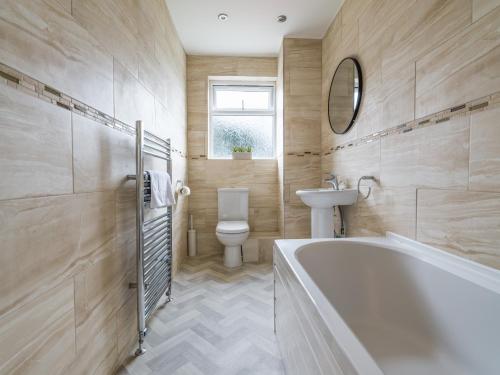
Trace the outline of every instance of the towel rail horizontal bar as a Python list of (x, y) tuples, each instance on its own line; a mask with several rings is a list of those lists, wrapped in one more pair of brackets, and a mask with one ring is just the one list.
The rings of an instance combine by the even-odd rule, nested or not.
[(151, 295), (151, 299), (148, 302), (145, 307), (145, 314), (147, 318), (149, 318), (159, 300), (160, 300), (161, 296), (165, 291), (169, 291), (170, 287), (170, 282), (166, 281), (162, 282), (164, 283), (159, 284), (159, 285)]
[(158, 249), (162, 247), (167, 245), (171, 238), (170, 236), (165, 236), (158, 241), (152, 246), (145, 249), (144, 254), (144, 260), (145, 262), (150, 260), (152, 255), (157, 253)]
[(148, 295), (148, 289), (150, 289), (156, 285), (157, 285), (158, 281), (162, 280), (166, 276), (164, 275), (169, 275), (171, 270), (169, 264), (168, 266), (165, 262), (169, 260), (167, 259), (166, 259), (162, 262), (158, 262), (156, 266), (150, 270), (149, 274), (147, 276), (146, 285), (150, 286), (152, 287), (146, 288), (146, 299)]
[(151, 264), (155, 262), (155, 261), (161, 254), (165, 254), (165, 248), (169, 240), (166, 240), (161, 244), (151, 253), (145, 258), (144, 265), (144, 269), (149, 268)]
[(146, 282), (148, 286), (148, 288), (146, 288), (146, 299), (148, 299), (148, 296), (152, 293), (149, 291), (153, 289), (158, 285), (158, 281), (161, 281), (164, 277), (165, 275), (169, 275), (171, 270), (170, 266), (164, 262), (162, 263), (164, 264), (159, 264), (155, 269), (153, 273), (148, 275), (150, 276)]
[(154, 136), (151, 136), (145, 135), (144, 140), (146, 142), (150, 142), (158, 144), (167, 149), (169, 149), (170, 144), (168, 142), (159, 139)]
[(144, 245), (144, 251), (146, 254), (146, 251), (150, 251), (150, 249), (156, 246), (163, 241), (169, 239), (169, 236), (167, 235), (162, 235), (155, 238)]
[(157, 241), (151, 246), (144, 250), (144, 261), (148, 261), (151, 257), (151, 255), (156, 253), (159, 247), (160, 247), (171, 240), (171, 236), (170, 235), (163, 237), (158, 241)]
[(171, 160), (169, 158), (155, 154), (151, 152), (145, 150), (144, 153), (144, 154), (156, 157), (160, 159), (162, 159), (167, 161)]
[(144, 132), (144, 136), (147, 140), (147, 138), (152, 138), (156, 139), (161, 142), (165, 143), (170, 146), (170, 140), (168, 139), (163, 139), (152, 133), (146, 130)]
[(145, 230), (145, 237), (144, 235), (145, 240), (148, 240), (149, 239), (155, 234), (162, 231), (163, 230), (168, 231), (169, 229), (169, 223), (167, 220), (166, 222), (162, 222), (161, 224), (154, 227), (147, 231), (147, 233)]
[(151, 145), (145, 144), (144, 147), (159, 153), (163, 156), (168, 157), (168, 153), (167, 151), (156, 147)]
[(161, 259), (169, 256), (166, 246), (167, 242), (167, 241), (163, 243), (149, 255), (148, 256), (144, 263), (144, 269), (148, 269), (153, 266), (156, 261), (157, 263), (158, 259)]
[(144, 272), (146, 284), (147, 283), (149, 283), (152, 278), (152, 275), (155, 275), (160, 268), (163, 269), (167, 269), (168, 267), (169, 266), (165, 263), (170, 260), (170, 257), (165, 254), (164, 253), (163, 257), (154, 259), (153, 263), (152, 261), (150, 267), (145, 267), (145, 274)]
[(163, 218), (169, 217), (170, 214), (167, 211), (167, 213), (160, 215), (144, 222), (144, 226), (149, 226), (150, 224)]
[[(158, 229), (158, 227), (157, 227), (145, 232), (149, 235), (147, 236), (145, 236), (145, 247), (149, 247), (151, 242), (152, 242), (151, 239), (156, 239), (155, 235), (159, 233), (154, 229)], [(167, 228), (164, 228), (164, 232), (162, 233), (160, 231), (160, 235), (161, 234), (165, 235), (170, 234), (170, 230), (169, 226), (171, 225), (167, 225)]]
[(154, 146), (160, 149), (162, 153), (169, 154), (169, 152), (168, 145), (162, 144), (153, 140), (147, 140), (145, 141), (151, 143), (149, 144), (145, 143), (145, 146), (148, 147)]
[(144, 231), (145, 235), (145, 240), (146, 240), (150, 239), (153, 235), (162, 230), (166, 231), (164, 232), (169, 232), (169, 224), (171, 224), (167, 221), (165, 222), (160, 222), (160, 224), (155, 226), (151, 228), (146, 231)]
[(158, 227), (163, 225), (167, 223), (167, 224), (169, 223), (168, 218), (165, 218), (165, 220), (159, 220), (155, 222), (152, 223), (145, 228), (145, 234), (147, 234), (151, 231), (157, 228)]
[(160, 299), (162, 294), (168, 286), (169, 284), (168, 280), (163, 280), (163, 281), (158, 284), (157, 284), (155, 288), (150, 290), (150, 294), (148, 296), (148, 300), (145, 306), (146, 313), (149, 313), (154, 307)]
[[(162, 261), (159, 261), (156, 267), (152, 268), (152, 272), (149, 273), (147, 279), (145, 277), (146, 284), (152, 285), (156, 285), (156, 281), (157, 281), (159, 277), (163, 276), (165, 272), (170, 272), (170, 267), (166, 262), (168, 259), (169, 261), (168, 257)], [(147, 296), (148, 289), (146, 289), (146, 294)]]

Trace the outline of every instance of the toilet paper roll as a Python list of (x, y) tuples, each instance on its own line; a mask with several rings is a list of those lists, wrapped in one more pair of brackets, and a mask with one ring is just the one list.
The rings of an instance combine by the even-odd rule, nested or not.
[(187, 186), (182, 186), (177, 189), (177, 194), (181, 196), (189, 196), (191, 192), (190, 188)]

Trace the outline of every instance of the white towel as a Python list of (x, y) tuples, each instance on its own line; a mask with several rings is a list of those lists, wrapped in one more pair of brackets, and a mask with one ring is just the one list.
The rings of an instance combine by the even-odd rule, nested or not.
[(146, 172), (148, 172), (150, 177), (151, 193), (150, 208), (158, 208), (167, 206), (171, 206), (175, 204), (175, 198), (170, 175), (165, 172), (151, 170)]

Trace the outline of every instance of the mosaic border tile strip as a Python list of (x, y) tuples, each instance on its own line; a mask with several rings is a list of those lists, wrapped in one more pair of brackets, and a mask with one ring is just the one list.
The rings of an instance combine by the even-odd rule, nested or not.
[[(119, 120), (65, 94), (58, 90), (21, 72), (0, 62), (0, 82), (34, 97), (75, 113), (132, 136), (135, 136), (135, 127)], [(172, 147), (171, 151), (179, 155), (184, 158), (187, 158), (187, 154), (178, 149)]]
[(323, 152), (322, 155), (326, 156), (343, 149), (358, 146), (372, 142), (387, 136), (395, 135), (410, 132), (417, 129), (433, 126), (446, 122), (458, 116), (465, 116), (475, 112), (482, 111), (489, 108), (494, 108), (500, 106), (500, 92), (495, 93), (457, 106), (455, 106), (444, 110), (424, 117), (377, 132), (371, 134), (330, 148), (329, 151)]
[[(444, 110), (421, 118), (380, 131), (371, 134), (330, 148), (329, 150), (320, 153), (311, 151), (295, 152), (290, 152), (285, 155), (288, 156), (305, 157), (310, 156), (327, 156), (337, 151), (370, 143), (387, 136), (407, 133), (417, 129), (438, 125), (459, 116), (465, 116), (472, 113), (500, 106), (500, 92), (495, 93), (454, 107), (452, 107)], [(190, 158), (194, 160), (207, 160), (207, 155), (192, 155)]]

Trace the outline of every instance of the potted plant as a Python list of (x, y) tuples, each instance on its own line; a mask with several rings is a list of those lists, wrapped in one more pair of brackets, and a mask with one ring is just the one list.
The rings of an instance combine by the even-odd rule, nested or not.
[(245, 147), (234, 146), (232, 149), (232, 156), (233, 160), (251, 160), (252, 158), (252, 147), (249, 146)]

